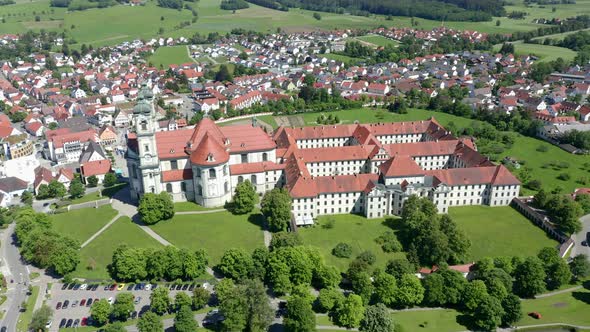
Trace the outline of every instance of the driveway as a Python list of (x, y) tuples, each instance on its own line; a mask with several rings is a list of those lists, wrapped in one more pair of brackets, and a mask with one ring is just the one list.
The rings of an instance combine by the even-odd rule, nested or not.
[[(582, 230), (574, 235), (575, 244), (572, 250), (571, 255), (573, 257), (580, 254), (585, 254), (590, 262), (590, 247), (588, 243), (586, 243), (586, 234), (590, 232), (590, 213), (580, 218), (582, 225)], [(582, 245), (583, 242), (586, 245)]]

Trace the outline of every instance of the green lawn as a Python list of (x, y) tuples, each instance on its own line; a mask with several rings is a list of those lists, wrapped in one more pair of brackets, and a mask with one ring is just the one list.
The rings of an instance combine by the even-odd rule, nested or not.
[(225, 250), (233, 247), (238, 248), (243, 248), (249, 252), (256, 248), (264, 245), (261, 227), (261, 215), (257, 213), (249, 215), (232, 215), (229, 211), (206, 214), (184, 215), (175, 215), (172, 219), (160, 222), (150, 227), (169, 242), (181, 248), (187, 248), (194, 250), (201, 248), (206, 250), (210, 258), (210, 265), (216, 265), (219, 261)]
[(101, 194), (97, 191), (85, 194), (85, 195), (79, 198), (68, 200), (69, 204), (76, 204), (94, 201), (99, 200), (104, 198), (108, 198), (112, 197), (115, 193), (124, 188), (128, 184), (123, 182), (124, 183), (119, 183), (111, 187), (107, 188), (101, 190)]
[(343, 62), (347, 64), (352, 64), (350, 65), (356, 64), (363, 61), (365, 59), (360, 58), (352, 57), (344, 55), (332, 53), (328, 53), (320, 55), (329, 59)]
[(89, 208), (74, 210), (66, 213), (56, 214), (51, 216), (53, 227), (58, 232), (66, 235), (79, 241), (81, 244), (89, 238), (117, 215), (117, 211), (113, 209), (110, 205), (105, 205), (98, 208)]
[[(526, 325), (556, 323), (567, 323), (577, 325), (590, 326), (590, 294), (590, 290), (586, 289), (580, 289), (575, 291), (556, 295), (540, 299), (522, 300), (523, 317), (516, 325)], [(538, 312), (542, 315), (542, 319), (538, 320), (525, 315), (533, 311)]]
[(180, 212), (199, 211), (205, 211), (222, 208), (223, 207), (213, 208), (207, 208), (193, 202), (178, 202), (174, 203), (174, 208), (175, 212)]
[(172, 46), (160, 47), (150, 56), (148, 61), (152, 63), (155, 67), (167, 69), (169, 65), (174, 64), (178, 65), (180, 64), (192, 62), (192, 60), (188, 54), (187, 46), (183, 45), (178, 46)]
[[(368, 219), (364, 217), (350, 214), (319, 217), (315, 226), (310, 228), (299, 228), (298, 231), (304, 243), (310, 245), (318, 247), (328, 264), (335, 266), (342, 271), (346, 270), (350, 262), (360, 253), (367, 250), (371, 251), (376, 255), (377, 259), (376, 266), (384, 267), (388, 260), (395, 258), (401, 257), (404, 253), (385, 253), (375, 241), (375, 239), (391, 228), (397, 219), (393, 218), (389, 220), (379, 219)], [(353, 249), (351, 258), (339, 258), (331, 254), (333, 248), (340, 242), (348, 243)], [(334, 228), (328, 228), (324, 226), (330, 219), (334, 220)]]
[(449, 213), (458, 226), (466, 232), (472, 244), (471, 249), (471, 260), (475, 261), (483, 257), (506, 256), (525, 256), (536, 255), (542, 247), (554, 247), (559, 243), (547, 236), (543, 230), (535, 225), (517, 211), (511, 207), (466, 206), (450, 208)]
[[(534, 55), (540, 58), (541, 62), (551, 61), (555, 60), (560, 57), (567, 61), (573, 60), (576, 55), (575, 51), (565, 48), (561, 47), (544, 45), (536, 44), (530, 44), (519, 42), (514, 42), (515, 53), (519, 55)], [(493, 48), (497, 51), (500, 49), (501, 45), (497, 45)]]
[(380, 35), (367, 35), (365, 36), (355, 37), (355, 39), (359, 40), (375, 45), (375, 46), (384, 47), (388, 45), (399, 45), (399, 42)]
[[(133, 247), (152, 248), (156, 248), (161, 247), (161, 244), (148, 235), (127, 217), (122, 217), (116, 220), (112, 225), (80, 251), (80, 262), (77, 269), (73, 274), (74, 277), (93, 279), (110, 279), (107, 270), (107, 265), (111, 263), (113, 251), (121, 244), (126, 244)], [(90, 270), (87, 268), (94, 264), (94, 269)]]
[(466, 328), (457, 322), (457, 318), (460, 314), (456, 310), (450, 309), (443, 310), (419, 311), (411, 311), (397, 312), (392, 314), (394, 321), (402, 326), (404, 331), (412, 331), (435, 332), (439, 331), (443, 332), (460, 331), (466, 330)]
[(19, 319), (17, 323), (17, 332), (23, 332), (28, 331), (28, 326), (31, 322), (34, 310), (34, 306), (39, 295), (39, 286), (33, 286), (31, 295), (27, 298), (26, 302), (27, 306), (27, 310), (25, 312), (21, 313)]

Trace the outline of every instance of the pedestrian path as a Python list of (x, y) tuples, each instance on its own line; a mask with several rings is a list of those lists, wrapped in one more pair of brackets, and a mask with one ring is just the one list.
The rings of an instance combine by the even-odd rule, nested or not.
[(115, 217), (99, 230), (95, 233), (87, 240), (81, 245), (81, 248), (84, 248), (86, 246), (97, 237), (101, 234), (107, 229), (117, 220), (122, 216), (119, 212)]

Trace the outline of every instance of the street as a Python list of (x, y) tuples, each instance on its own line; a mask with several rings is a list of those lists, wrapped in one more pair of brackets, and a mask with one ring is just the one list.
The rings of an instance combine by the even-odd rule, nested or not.
[[(3, 305), (8, 308), (2, 320), (1, 326), (6, 327), (8, 331), (16, 331), (16, 327), (20, 309), (20, 305), (26, 298), (27, 285), (29, 285), (29, 275), (27, 267), (21, 260), (20, 254), (16, 246), (13, 241), (13, 237), (15, 226), (14, 222), (2, 231), (2, 238), (1, 242), (2, 248), (2, 263), (1, 270), (7, 281), (8, 289), (7, 294), (7, 302)], [(28, 310), (33, 310), (33, 308), (28, 308)], [(13, 283), (9, 282), (13, 279)]]
[(582, 225), (582, 229), (580, 232), (576, 233), (574, 237), (575, 243), (574, 247), (572, 249), (571, 253), (571, 257), (581, 254), (585, 254), (590, 261), (590, 247), (586, 240), (587, 236), (585, 235), (590, 232), (590, 213), (580, 218)]

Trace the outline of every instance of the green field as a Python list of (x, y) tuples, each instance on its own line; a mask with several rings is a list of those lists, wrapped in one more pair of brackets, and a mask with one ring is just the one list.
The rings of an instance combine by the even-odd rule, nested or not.
[[(590, 315), (587, 314), (590, 312), (590, 292), (587, 288), (539, 299), (523, 300), (522, 305), (524, 316), (518, 323), (518, 325), (526, 325), (555, 323), (566, 323), (585, 326), (590, 326)], [(525, 315), (532, 311), (539, 312), (543, 317), (539, 320)]]
[(559, 243), (548, 237), (544, 231), (511, 207), (468, 206), (449, 208), (449, 214), (461, 229), (465, 231), (471, 242), (471, 261), (476, 261), (485, 257), (510, 256), (535, 256), (542, 247), (554, 247)]
[(174, 204), (174, 208), (175, 212), (180, 212), (201, 211), (205, 211), (209, 210), (218, 209), (219, 208), (207, 208), (197, 204), (193, 202), (177, 202), (175, 203)]
[(152, 56), (150, 56), (148, 61), (154, 65), (155, 67), (167, 69), (169, 65), (174, 64), (178, 64), (189, 63), (193, 61), (189, 56), (187, 46), (183, 45), (178, 46), (172, 46), (160, 47), (156, 50)]
[[(404, 253), (385, 253), (374, 240), (388, 230), (392, 230), (391, 226), (395, 224), (398, 219), (394, 217), (388, 220), (380, 219), (368, 219), (362, 216), (347, 214), (342, 215), (324, 216), (318, 218), (316, 225), (310, 228), (299, 228), (298, 232), (305, 244), (311, 245), (319, 248), (325, 259), (328, 264), (335, 266), (342, 271), (346, 270), (350, 262), (359, 254), (364, 251), (371, 251), (376, 255), (377, 259), (375, 266), (384, 267), (388, 260), (401, 257)], [(339, 258), (331, 254), (333, 248), (340, 242), (348, 243), (353, 249), (351, 258)], [(330, 219), (334, 221), (334, 228), (328, 228), (324, 226)]]
[(375, 45), (375, 46), (384, 47), (388, 45), (399, 45), (399, 42), (396, 41), (379, 35), (367, 35), (365, 36), (355, 37), (355, 39), (369, 43)]
[(320, 56), (322, 56), (328, 58), (328, 59), (342, 62), (346, 64), (355, 64), (359, 63), (363, 61), (363, 59), (361, 58), (352, 57), (344, 55), (331, 53), (327, 53)]
[(95, 233), (108, 223), (111, 219), (117, 215), (117, 211), (113, 209), (110, 205), (105, 205), (98, 208), (87, 208), (75, 210), (66, 213), (56, 214), (51, 216), (53, 228), (57, 231), (79, 241), (80, 244), (87, 240)]
[(150, 227), (156, 232), (168, 241), (178, 247), (194, 250), (201, 248), (206, 250), (210, 258), (210, 265), (214, 265), (218, 264), (225, 250), (233, 247), (238, 248), (242, 248), (250, 252), (254, 249), (264, 245), (261, 227), (261, 219), (262, 215), (255, 213), (248, 216), (242, 215), (234, 215), (226, 211), (208, 214), (176, 215), (171, 219), (166, 221), (162, 221), (157, 224)]
[[(575, 51), (565, 48), (561, 47), (545, 45), (524, 43), (520, 42), (514, 42), (515, 52), (518, 55), (534, 55), (540, 58), (541, 62), (551, 61), (555, 60), (560, 57), (567, 61), (573, 60), (576, 55)], [(501, 46), (501, 45), (497, 45), (493, 48), (498, 52)]]
[[(116, 220), (112, 225), (80, 251), (80, 261), (76, 271), (72, 273), (74, 277), (93, 279), (110, 279), (107, 270), (107, 265), (111, 263), (113, 251), (121, 244), (126, 244), (133, 247), (150, 248), (156, 248), (161, 247), (161, 244), (148, 235), (127, 217), (122, 217)], [(91, 270), (86, 267), (94, 264), (94, 269)]]

